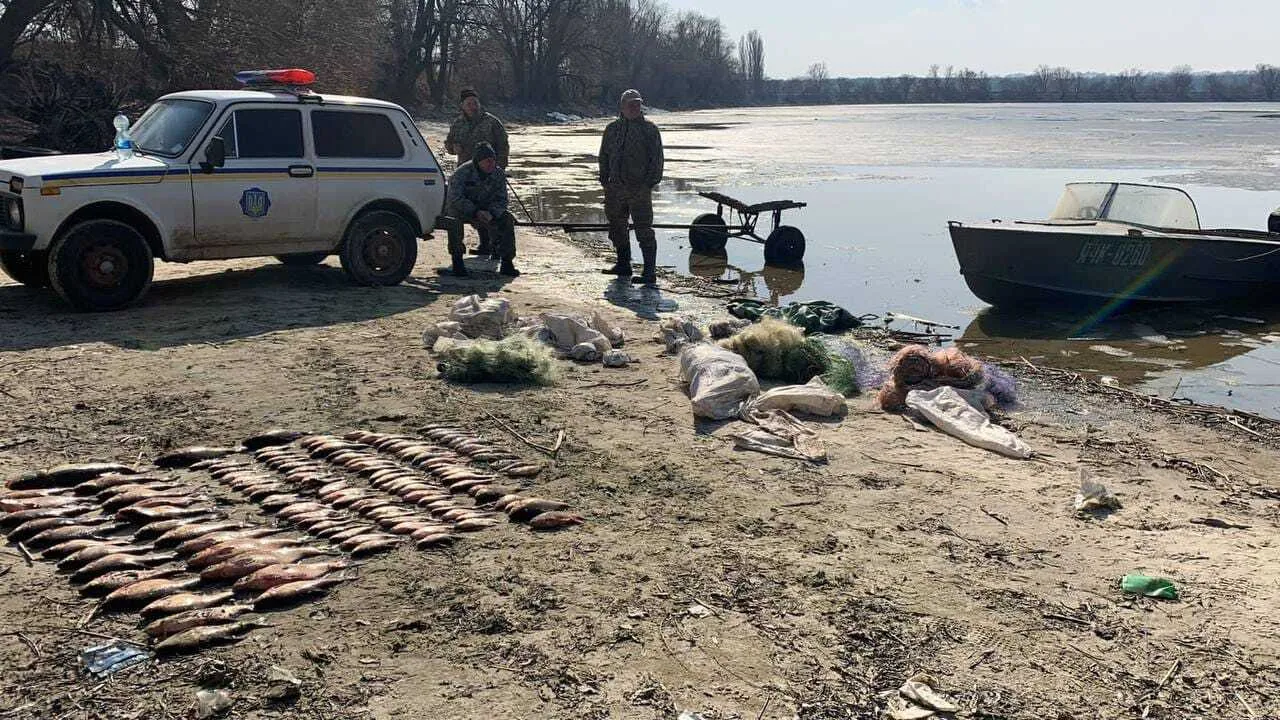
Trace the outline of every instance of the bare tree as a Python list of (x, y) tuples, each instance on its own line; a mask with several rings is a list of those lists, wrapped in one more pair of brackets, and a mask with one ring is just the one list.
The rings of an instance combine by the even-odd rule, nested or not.
[(762, 91), (765, 77), (764, 68), (764, 43), (762, 38), (756, 30), (752, 30), (740, 40), (739, 48), (740, 68), (746, 84), (748, 95), (753, 98), (758, 96)]
[(1144, 73), (1140, 70), (1135, 68), (1123, 71), (1111, 78), (1111, 85), (1114, 99), (1123, 102), (1133, 102), (1138, 100), (1144, 80)]
[(1174, 68), (1169, 74), (1166, 79), (1168, 87), (1168, 96), (1172, 99), (1178, 101), (1185, 101), (1189, 99), (1193, 83), (1192, 67), (1186, 65), (1181, 65)]
[(0, 73), (10, 66), (14, 52), (20, 42), (33, 26), (39, 16), (50, 8), (56, 0), (0, 0)]
[(1280, 67), (1267, 64), (1258, 64), (1255, 69), (1255, 79), (1261, 90), (1264, 98), (1269, 101), (1277, 99), (1280, 95)]
[(570, 57), (581, 49), (574, 36), (580, 31), (587, 0), (483, 0), (485, 11), (484, 19), (495, 41), (501, 46), (508, 61), (515, 85), (516, 98), (537, 103), (556, 102), (560, 100), (560, 89), (568, 68)]

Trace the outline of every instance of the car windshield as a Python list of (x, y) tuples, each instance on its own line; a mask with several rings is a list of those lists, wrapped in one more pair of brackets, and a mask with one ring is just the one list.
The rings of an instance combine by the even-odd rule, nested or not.
[(1200, 226), (1195, 205), (1186, 193), (1176, 188), (1122, 183), (1073, 183), (1067, 185), (1050, 219), (1056, 221), (1102, 220), (1163, 228), (1198, 230)]
[(213, 103), (195, 100), (172, 99), (160, 101), (152, 105), (129, 131), (135, 146), (142, 152), (171, 157), (182, 154), (214, 109)]

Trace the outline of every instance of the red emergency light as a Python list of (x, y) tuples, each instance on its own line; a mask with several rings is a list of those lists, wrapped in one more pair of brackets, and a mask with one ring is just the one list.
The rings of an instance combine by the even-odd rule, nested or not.
[(316, 78), (315, 74), (307, 69), (293, 69), (261, 70), (248, 70), (235, 73), (236, 80), (246, 86), (280, 85), (295, 86), (310, 86), (315, 82)]

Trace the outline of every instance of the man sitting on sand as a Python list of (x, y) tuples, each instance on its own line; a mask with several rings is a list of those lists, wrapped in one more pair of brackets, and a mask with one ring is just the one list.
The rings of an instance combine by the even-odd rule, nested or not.
[[(472, 160), (472, 152), (479, 142), (489, 143), (495, 151), (498, 166), (505, 171), (509, 160), (509, 146), (507, 133), (502, 123), (497, 117), (483, 109), (478, 93), (472, 89), (464, 89), (460, 97), (462, 114), (452, 123), (445, 141), (446, 151), (457, 156), (457, 162), (459, 166)], [(473, 254), (487, 256), (493, 253), (487, 229), (478, 228), (479, 245)]]
[(500, 275), (517, 278), (520, 274), (513, 263), (516, 252), (513, 215), (509, 211), (505, 172), (498, 164), (495, 150), (488, 142), (480, 142), (474, 148), (471, 160), (459, 166), (449, 180), (446, 208), (448, 215), (444, 220), (448, 238), (448, 248), (452, 261), (452, 273), (459, 277), (468, 275), (464, 260), (466, 249), (463, 242), (464, 222), (486, 231), (492, 240), (492, 253), (501, 260)]

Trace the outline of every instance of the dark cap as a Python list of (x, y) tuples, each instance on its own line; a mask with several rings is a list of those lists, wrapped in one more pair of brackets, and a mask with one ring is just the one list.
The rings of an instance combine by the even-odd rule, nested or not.
[(460, 102), (465, 100), (470, 97), (474, 97), (479, 98), (477, 91), (471, 88), (466, 88), (461, 91)]
[(481, 160), (493, 158), (496, 159), (496, 152), (490, 143), (486, 142), (478, 142), (475, 147), (472, 156), (473, 161), (478, 164)]

